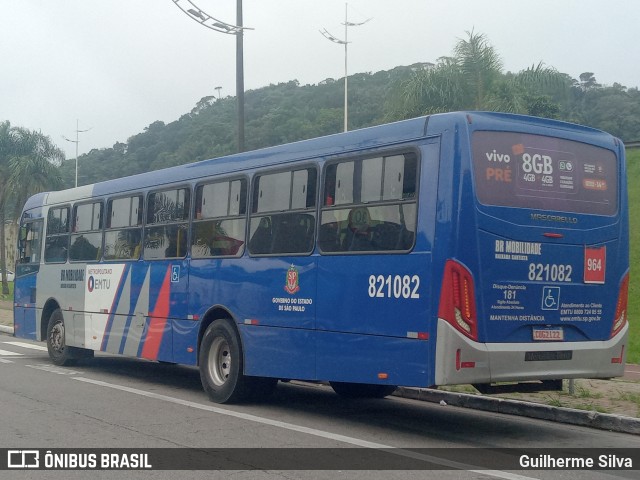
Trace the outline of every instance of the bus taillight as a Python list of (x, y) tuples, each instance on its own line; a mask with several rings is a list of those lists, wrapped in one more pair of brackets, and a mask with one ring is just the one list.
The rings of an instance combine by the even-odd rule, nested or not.
[(623, 279), (620, 287), (613, 324), (611, 332), (610, 338), (614, 337), (624, 326), (627, 321), (628, 290), (629, 282), (629, 273), (627, 273)]
[(457, 330), (466, 336), (477, 341), (477, 321), (473, 279), (470, 272), (461, 264), (453, 260), (448, 260), (445, 266), (438, 316), (447, 321)]

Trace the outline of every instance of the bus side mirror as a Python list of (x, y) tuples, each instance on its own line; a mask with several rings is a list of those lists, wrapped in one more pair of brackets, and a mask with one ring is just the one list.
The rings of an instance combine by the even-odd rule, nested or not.
[(28, 234), (28, 230), (26, 226), (21, 226), (19, 230), (19, 242), (22, 243), (26, 241), (27, 239)]

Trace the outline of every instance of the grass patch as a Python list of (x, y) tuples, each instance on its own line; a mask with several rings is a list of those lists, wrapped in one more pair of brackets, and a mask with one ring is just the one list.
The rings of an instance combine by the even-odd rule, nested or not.
[(618, 400), (626, 401), (631, 402), (637, 404), (640, 409), (640, 393), (625, 392), (621, 392), (618, 398)]
[(582, 385), (577, 385), (575, 389), (574, 397), (583, 399), (588, 398), (598, 399), (604, 396), (600, 393), (591, 391), (588, 387), (580, 386)]
[(469, 385), (452, 385), (448, 386), (439, 386), (438, 389), (449, 392), (456, 393), (474, 394), (478, 394), (478, 392), (473, 386)]
[(599, 413), (610, 413), (610, 410), (602, 406), (594, 404), (576, 404), (578, 405), (574, 405), (570, 408), (579, 409), (577, 410), (595, 411)]

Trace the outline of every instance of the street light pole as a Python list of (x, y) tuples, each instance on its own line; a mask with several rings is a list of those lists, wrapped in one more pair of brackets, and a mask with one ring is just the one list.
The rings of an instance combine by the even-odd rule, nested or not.
[(76, 132), (75, 130), (76, 135), (76, 139), (72, 140), (63, 136), (65, 140), (75, 144), (75, 187), (79, 186), (78, 185), (78, 171), (79, 139), (79, 133), (83, 133), (88, 131), (92, 129), (80, 130), (79, 127), (79, 121), (77, 118)]
[(245, 149), (245, 130), (244, 117), (245, 113), (244, 106), (244, 78), (243, 45), (243, 21), (242, 0), (237, 0), (236, 25), (238, 29), (236, 33), (236, 86), (237, 104), (238, 126), (238, 152), (243, 152)]
[(241, 152), (245, 150), (244, 119), (244, 79), (243, 56), (243, 31), (253, 29), (243, 26), (242, 11), (242, 0), (236, 0), (237, 4), (236, 8), (237, 12), (236, 25), (225, 22), (213, 17), (202, 10), (198, 7), (190, 0), (172, 0), (185, 14), (195, 21), (208, 28), (218, 32), (236, 36), (236, 92), (238, 124), (238, 151)]
[(348, 132), (348, 42), (348, 27), (359, 26), (364, 24), (371, 20), (371, 18), (359, 23), (349, 22), (348, 19), (348, 3), (345, 3), (345, 18), (344, 25), (345, 29), (344, 36), (344, 40), (337, 38), (325, 29), (320, 31), (323, 36), (334, 43), (344, 45), (344, 71), (345, 69), (344, 78), (344, 132)]
[(348, 3), (345, 3), (345, 20), (344, 24), (345, 28), (344, 39), (344, 71), (345, 69), (344, 78), (344, 132), (348, 132), (348, 59), (347, 61), (348, 55)]

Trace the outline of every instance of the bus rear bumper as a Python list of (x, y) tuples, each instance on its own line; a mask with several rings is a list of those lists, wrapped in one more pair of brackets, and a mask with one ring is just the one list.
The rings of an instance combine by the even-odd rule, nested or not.
[(536, 380), (576, 378), (609, 378), (623, 375), (625, 366), (628, 324), (614, 337), (606, 341), (574, 342), (499, 343), (477, 343), (457, 332), (446, 320), (439, 319), (437, 331), (435, 385), (471, 384)]

